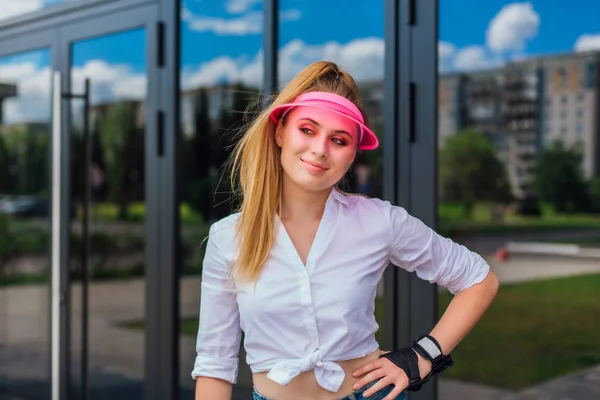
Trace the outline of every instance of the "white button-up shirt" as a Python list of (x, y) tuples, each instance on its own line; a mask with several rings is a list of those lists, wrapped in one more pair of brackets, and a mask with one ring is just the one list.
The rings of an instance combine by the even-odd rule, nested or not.
[(328, 200), (305, 266), (301, 260), (282, 223), (277, 219), (275, 243), (256, 283), (240, 283), (232, 279), (232, 266), (236, 252), (235, 225), (239, 214), (234, 214), (213, 224), (210, 229), (202, 272), (200, 318), (197, 339), (197, 355), (191, 377), (205, 376), (219, 378), (235, 384), (238, 373), (238, 356), (242, 330), (245, 334), (244, 345), (248, 363), (253, 373), (269, 371), (267, 376), (284, 386), (302, 372), (314, 370), (317, 383), (333, 393), (338, 390), (344, 378), (344, 371), (336, 362), (365, 356), (379, 348), (374, 336), (379, 327), (374, 318), (374, 303), (377, 286), (385, 269), (390, 263), (416, 274), (420, 278), (444, 287), (454, 294), (482, 281), (488, 274), (489, 266), (479, 255), (439, 235), (419, 220), (409, 215), (405, 209), (381, 200), (343, 194), (333, 189)]

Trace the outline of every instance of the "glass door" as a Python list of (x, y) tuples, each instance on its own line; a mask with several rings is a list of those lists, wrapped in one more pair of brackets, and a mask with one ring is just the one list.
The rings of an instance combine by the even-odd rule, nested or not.
[(51, 243), (56, 240), (52, 233), (51, 200), (53, 179), (51, 175), (53, 131), (52, 126), (52, 72), (56, 50), (53, 44), (53, 32), (40, 32), (39, 34), (21, 35), (18, 39), (0, 40), (0, 398), (43, 400), (50, 399), (52, 382), (51, 368), (52, 352), (50, 337), (51, 311), (50, 302), (52, 277), (51, 260)]
[(149, 310), (146, 306), (146, 295), (152, 268), (148, 262), (156, 259), (155, 249), (145, 245), (152, 241), (152, 210), (157, 210), (152, 203), (156, 186), (148, 183), (156, 174), (151, 172), (156, 158), (154, 117), (156, 112), (152, 96), (156, 94), (155, 63), (155, 39), (156, 13), (154, 8), (138, 9), (133, 12), (120, 13), (111, 17), (78, 22), (60, 30), (61, 53), (66, 55), (61, 70), (63, 77), (63, 115), (66, 149), (64, 156), (68, 186), (67, 199), (69, 214), (65, 218), (69, 248), (68, 259), (64, 266), (68, 271), (70, 313), (68, 324), (64, 333), (69, 347), (68, 390), (71, 399), (143, 399), (146, 379), (146, 353)]
[(157, 128), (159, 75), (158, 38), (159, 29), (157, 5), (98, 12), (65, 13), (61, 21), (42, 21), (47, 28), (0, 27), (0, 399), (22, 400), (117, 399), (143, 399), (156, 394), (157, 352), (159, 330), (158, 229), (159, 158), (161, 151)]

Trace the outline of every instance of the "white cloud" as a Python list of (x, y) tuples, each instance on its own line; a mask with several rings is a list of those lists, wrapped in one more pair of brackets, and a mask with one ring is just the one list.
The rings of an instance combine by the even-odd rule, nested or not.
[(514, 3), (504, 6), (492, 20), (489, 25), (487, 31), (487, 44), (490, 49), (495, 52), (514, 51), (522, 51), (525, 47), (526, 41), (537, 36), (540, 22), (540, 17), (529, 1), (524, 3)]
[(580, 52), (588, 51), (593, 50), (600, 50), (600, 33), (596, 34), (584, 34), (578, 37), (575, 43), (574, 47), (575, 51)]
[(384, 43), (382, 38), (360, 38), (343, 45), (336, 42), (328, 42), (322, 45), (307, 45), (301, 40), (293, 40), (281, 49), (279, 54), (280, 60), (279, 66), (281, 83), (284, 84), (290, 80), (303, 68), (313, 62), (320, 60), (327, 60), (335, 62), (342, 68), (352, 74), (356, 80), (363, 81), (383, 78), (384, 52)]
[(91, 104), (112, 101), (119, 99), (142, 99), (146, 97), (147, 79), (146, 74), (139, 73), (132, 71), (130, 66), (125, 64), (109, 64), (102, 60), (92, 60), (80, 67), (75, 67), (71, 71), (74, 92), (82, 92), (85, 77), (89, 77), (91, 86)]
[[(296, 74), (302, 69), (311, 63), (320, 60), (329, 60), (337, 63), (358, 81), (379, 80), (383, 79), (384, 61), (384, 46), (383, 39), (377, 38), (361, 38), (342, 45), (334, 41), (319, 45), (308, 45), (300, 40), (293, 40), (279, 50), (279, 58), (280, 84), (284, 85)], [(224, 56), (205, 63), (196, 68), (185, 67), (182, 76), (182, 87), (186, 89), (223, 83), (241, 82), (255, 88), (261, 85), (263, 72), (262, 59), (262, 52), (260, 51), (249, 60), (245, 58), (236, 59)]]
[(298, 9), (289, 9), (287, 10), (281, 10), (279, 16), (280, 22), (295, 21), (299, 20), (302, 16), (302, 12)]
[[(35, 63), (28, 61), (0, 65), (0, 75), (2, 83), (9, 83), (17, 86), (17, 96), (5, 100), (3, 104), (4, 119), (2, 123), (9, 124), (24, 122), (46, 122), (50, 120), (51, 71), (48, 66), (39, 67)], [(84, 77), (89, 77), (91, 85), (91, 100), (92, 104), (121, 99), (143, 99), (146, 93), (147, 81), (146, 75), (132, 70), (129, 65), (112, 65), (100, 60), (92, 60), (80, 67), (76, 67), (71, 70), (73, 92), (78, 93), (82, 92)]]
[(9, 124), (19, 122), (24, 122), (37, 121), (46, 122), (50, 120), (50, 91), (51, 73), (49, 67), (37, 68), (35, 64), (31, 62), (21, 62), (17, 63), (0, 65), (0, 75), (2, 83), (7, 84), (15, 84), (17, 89), (17, 96), (5, 99), (3, 103), (3, 119), (2, 123)]
[(230, 57), (225, 56), (214, 59), (201, 65), (194, 71), (184, 71), (182, 78), (182, 86), (187, 89), (202, 86), (210, 86), (219, 83), (242, 82), (250, 86), (260, 86), (262, 78), (262, 57), (258, 55), (250, 62), (245, 63), (241, 60), (236, 60)]
[(36, 11), (45, 7), (62, 3), (70, 2), (79, 0), (0, 0), (0, 15), (0, 19), (6, 19)]
[(41, 9), (44, 5), (44, 0), (0, 0), (0, 8), (2, 11), (0, 14), (0, 19), (7, 19), (19, 15), (21, 15)]
[(231, 14), (237, 14), (242, 13), (248, 10), (255, 4), (261, 3), (263, 0), (227, 0), (226, 5), (226, 11)]
[(473, 71), (498, 67), (508, 61), (517, 61), (529, 57), (525, 52), (526, 42), (537, 36), (540, 23), (540, 17), (530, 2), (508, 4), (499, 11), (490, 22), (486, 33), (487, 37), (486, 45), (471, 45), (457, 49), (452, 43), (438, 41), (438, 68), (439, 72), (456, 71)]
[[(189, 29), (193, 31), (204, 32), (211, 32), (217, 35), (228, 35), (239, 36), (262, 33), (263, 16), (261, 11), (250, 11), (233, 18), (227, 18), (207, 16), (192, 13), (190, 10), (184, 7), (181, 12), (181, 17), (183, 21), (187, 23)], [(289, 9), (280, 12), (280, 22), (296, 21), (300, 19), (302, 15), (301, 11), (297, 9)]]
[(441, 71), (445, 71), (452, 68), (453, 55), (454, 57), (456, 50), (454, 45), (448, 42), (442, 41), (438, 41), (438, 66)]
[(497, 63), (487, 57), (486, 50), (483, 46), (469, 46), (458, 50), (454, 59), (454, 69), (462, 71), (470, 71), (488, 68), (493, 66)]
[(182, 9), (182, 20), (186, 22), (190, 30), (202, 32), (210, 31), (218, 35), (238, 35), (257, 34), (262, 32), (262, 12), (249, 12), (239, 17), (227, 19), (219, 17), (211, 17), (196, 15), (186, 9)]
[[(381, 38), (362, 38), (343, 44), (331, 42), (320, 45), (308, 45), (298, 39), (289, 43), (280, 50), (280, 68), (283, 85), (303, 68), (315, 61), (323, 59), (334, 61), (354, 76), (357, 81), (362, 81), (383, 78), (384, 43)], [(49, 121), (50, 115), (51, 71), (47, 66), (40, 67), (29, 60), (12, 62), (0, 65), (0, 74), (3, 83), (11, 83), (17, 86), (18, 96), (4, 100), (4, 123), (9, 124), (21, 122)], [(100, 60), (91, 60), (82, 66), (73, 68), (71, 72), (74, 93), (82, 92), (84, 77), (89, 77), (92, 87), (92, 104), (123, 99), (144, 99), (148, 81), (145, 74), (134, 71), (127, 64), (110, 64)], [(254, 56), (237, 58), (221, 57), (201, 65), (196, 69), (183, 68), (182, 77), (182, 87), (187, 88), (213, 85), (220, 82), (242, 82), (249, 86), (260, 87), (263, 73), (262, 51), (258, 51)]]

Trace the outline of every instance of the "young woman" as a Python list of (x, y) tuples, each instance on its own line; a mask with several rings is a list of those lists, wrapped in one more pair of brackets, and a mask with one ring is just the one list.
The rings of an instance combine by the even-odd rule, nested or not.
[[(350, 75), (329, 62), (317, 62), (302, 70), (243, 134), (232, 157), (232, 179), (240, 188), (241, 206), (238, 212), (213, 224), (210, 228), (202, 274), (200, 318), (197, 342), (197, 355), (192, 375), (196, 380), (196, 399), (229, 400), (238, 375), (238, 355), (242, 331), (248, 364), (253, 372), (254, 400), (405, 399), (405, 390), (417, 390), (433, 375), (453, 364), (449, 354), (476, 324), (496, 295), (498, 283), (486, 262), (477, 254), (437, 234), (402, 208), (378, 199), (346, 194), (337, 189), (337, 185), (350, 168), (358, 151), (377, 148), (378, 140), (365, 121), (356, 84)], [(389, 352), (380, 351), (374, 335), (378, 328), (374, 315), (376, 288), (385, 268), (390, 263), (447, 288), (455, 296), (443, 316), (429, 334), (416, 340), (411, 347)]]

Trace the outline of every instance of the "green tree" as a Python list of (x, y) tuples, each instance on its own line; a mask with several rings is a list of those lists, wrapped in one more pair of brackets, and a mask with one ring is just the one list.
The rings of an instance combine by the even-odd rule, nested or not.
[(8, 189), (14, 194), (28, 194), (47, 195), (48, 191), (48, 164), (49, 136), (46, 125), (25, 124), (21, 124), (6, 128), (4, 135), (5, 154), (10, 166), (9, 172), (11, 176)]
[(540, 154), (537, 160), (535, 168), (535, 187), (536, 193), (540, 200), (547, 202), (553, 206), (556, 211), (561, 212), (585, 211), (588, 207), (587, 187), (581, 167), (582, 161), (582, 154), (577, 148), (567, 148), (562, 141), (554, 141), (545, 149)]
[(479, 133), (467, 130), (448, 137), (439, 152), (439, 188), (441, 197), (444, 201), (459, 202), (463, 203), (470, 215), (475, 203), (479, 201), (491, 201), (504, 203), (510, 201), (511, 195), (505, 167), (496, 155), (493, 147), (489, 140)]
[(119, 102), (111, 106), (106, 116), (100, 123), (100, 142), (106, 166), (106, 178), (108, 185), (108, 199), (115, 202), (118, 206), (118, 219), (123, 220), (127, 219), (127, 213), (128, 205), (133, 201), (143, 198), (144, 178), (144, 128), (138, 125), (137, 120), (136, 102)]
[(596, 176), (589, 181), (588, 185), (588, 189), (590, 206), (590, 210), (596, 213), (600, 212), (600, 177)]
[(10, 153), (1, 134), (0, 136), (0, 195), (10, 193), (14, 185), (14, 177), (12, 176), (10, 171), (11, 167)]

